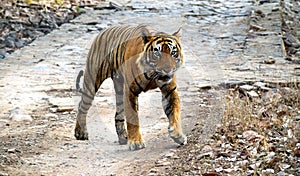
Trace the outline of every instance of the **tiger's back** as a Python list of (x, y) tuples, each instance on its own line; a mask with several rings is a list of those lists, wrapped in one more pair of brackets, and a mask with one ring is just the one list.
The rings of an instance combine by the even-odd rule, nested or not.
[[(86, 69), (90, 69), (92, 68), (96, 70), (85, 70), (87, 71), (96, 72), (100, 67), (116, 72), (119, 68), (124, 62), (125, 57), (125, 53), (129, 51), (131, 55), (137, 54), (142, 52), (144, 46), (142, 41), (140, 40), (141, 36), (141, 30), (147, 27), (142, 25), (137, 27), (131, 26), (121, 26), (109, 28), (100, 32), (94, 41), (89, 52), (87, 61), (86, 65), (87, 65)], [(127, 48), (127, 44), (134, 41), (131, 40), (134, 40), (135, 44), (135, 48)], [(107, 77), (113, 76), (113, 73), (110, 73), (103, 70), (99, 71), (108, 75)], [(92, 64), (96, 64), (96, 66), (91, 66)], [(128, 55), (127, 58), (131, 58)]]

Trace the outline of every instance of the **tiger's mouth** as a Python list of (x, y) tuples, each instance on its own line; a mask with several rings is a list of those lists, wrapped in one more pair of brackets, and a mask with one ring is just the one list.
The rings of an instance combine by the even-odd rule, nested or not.
[(159, 81), (167, 82), (171, 81), (173, 77), (173, 75), (171, 76), (165, 75), (162, 75), (158, 76), (158, 78)]

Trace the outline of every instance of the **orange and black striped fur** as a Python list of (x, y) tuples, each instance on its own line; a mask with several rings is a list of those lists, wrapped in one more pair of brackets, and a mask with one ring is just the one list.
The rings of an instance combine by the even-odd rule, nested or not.
[(187, 137), (182, 133), (180, 115), (180, 102), (177, 90), (175, 72), (184, 62), (181, 45), (179, 39), (181, 29), (171, 35), (160, 32), (155, 32), (145, 25), (140, 25), (136, 27), (132, 26), (113, 27), (102, 31), (95, 39), (90, 49), (86, 63), (81, 100), (79, 106), (75, 131), (75, 137), (79, 140), (87, 140), (88, 136), (86, 124), (86, 115), (91, 105), (95, 95), (102, 83), (107, 78), (112, 78), (114, 85), (116, 96), (116, 104), (115, 125), (120, 144), (128, 144), (130, 150), (137, 150), (145, 147), (145, 145), (140, 131), (140, 127), (138, 115), (138, 98), (139, 94), (158, 87), (162, 93), (162, 100), (163, 108), (169, 120), (169, 134), (174, 141), (182, 145), (187, 143)]

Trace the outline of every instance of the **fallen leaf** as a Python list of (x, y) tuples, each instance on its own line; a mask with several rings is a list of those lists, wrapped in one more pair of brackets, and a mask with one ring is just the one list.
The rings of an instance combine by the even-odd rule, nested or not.
[(216, 172), (210, 172), (208, 173), (202, 174), (202, 176), (221, 176), (221, 174), (219, 174)]

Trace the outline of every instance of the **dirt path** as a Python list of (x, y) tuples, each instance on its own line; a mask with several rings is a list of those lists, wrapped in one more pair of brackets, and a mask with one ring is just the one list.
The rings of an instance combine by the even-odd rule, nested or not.
[[(28, 46), (14, 53), (0, 62), (0, 140), (0, 175), (108, 175), (112, 174), (121, 175), (147, 175), (149, 170), (161, 156), (177, 149), (177, 145), (169, 138), (167, 131), (167, 119), (162, 110), (160, 92), (156, 91), (148, 92), (139, 96), (141, 125), (147, 147), (139, 151), (129, 152), (127, 146), (121, 146), (117, 144), (117, 136), (114, 129), (114, 94), (112, 82), (107, 80), (100, 90), (88, 115), (88, 128), (90, 136), (90, 141), (76, 141), (73, 136), (73, 132), (77, 107), (79, 96), (73, 91), (78, 71), (84, 67), (85, 59), (91, 42), (100, 28), (116, 25), (146, 23), (161, 31), (170, 32), (176, 31), (178, 27), (183, 27), (184, 33), (182, 40), (186, 55), (186, 64), (178, 73), (178, 84), (182, 105), (183, 129), (188, 135), (195, 125), (203, 126), (203, 141), (212, 133), (222, 114), (222, 92), (214, 87), (224, 82), (248, 79), (254, 81), (253, 73), (260, 79), (270, 80), (268, 69), (272, 66), (273, 70), (282, 70), (282, 65), (270, 65), (262, 64), (261, 70), (255, 70), (256, 66), (262, 62), (263, 57), (268, 57), (270, 53), (264, 53), (265, 50), (252, 54), (254, 47), (249, 47), (265, 39), (248, 40), (251, 10), (256, 5), (251, 1), (173, 1), (167, 4), (163, 2), (154, 0), (143, 1), (119, 2), (126, 5), (122, 11), (104, 9), (90, 12), (79, 17), (46, 36), (38, 39)], [(273, 40), (268, 47), (273, 48), (273, 56), (278, 58), (281, 53), (281, 49)], [(9, 117), (13, 117), (14, 111), (17, 117), (31, 117), (33, 121), (25, 122), (12, 121)], [(245, 60), (252, 55), (260, 55), (248, 62)], [(294, 68), (290, 65), (284, 68), (288, 71)], [(292, 73), (281, 79), (293, 77)], [(279, 40), (277, 35), (274, 40)]]

